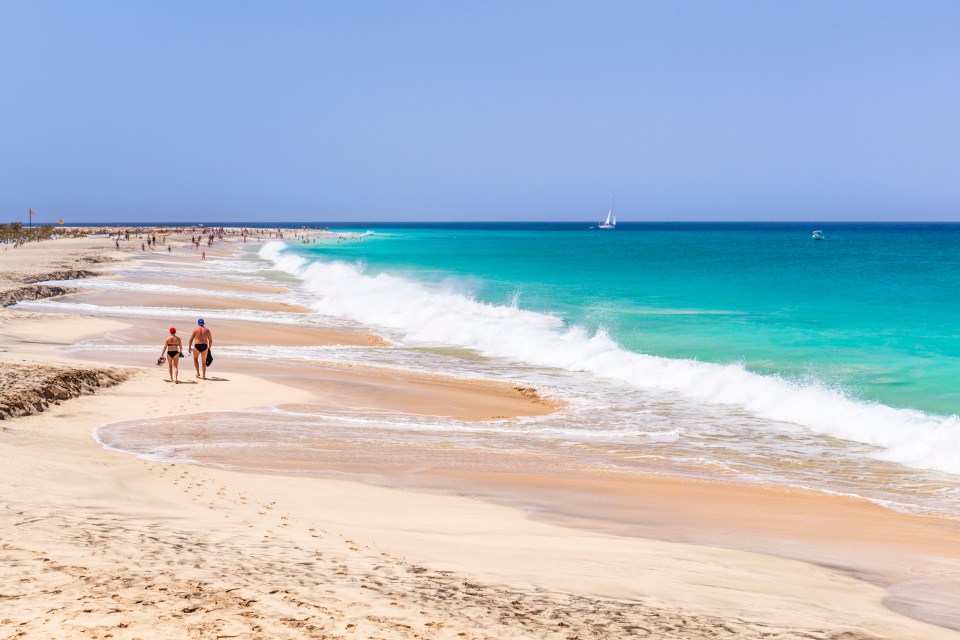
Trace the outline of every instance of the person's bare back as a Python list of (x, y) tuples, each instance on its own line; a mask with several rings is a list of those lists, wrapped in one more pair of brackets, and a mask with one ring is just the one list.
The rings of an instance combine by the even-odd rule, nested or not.
[(206, 371), (207, 369), (206, 358), (200, 358), (201, 354), (205, 353), (212, 347), (213, 341), (211, 331), (205, 327), (204, 319), (198, 319), (198, 325), (191, 334), (188, 347), (192, 352), (197, 377), (206, 379)]

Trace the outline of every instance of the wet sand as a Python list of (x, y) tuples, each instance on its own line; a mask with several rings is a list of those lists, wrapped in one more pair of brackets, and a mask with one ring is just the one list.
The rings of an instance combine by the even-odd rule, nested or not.
[(101, 306), (132, 306), (210, 310), (245, 310), (296, 313), (308, 313), (309, 309), (299, 305), (238, 298), (228, 298), (167, 294), (137, 293), (133, 295), (126, 292), (110, 292), (100, 291), (74, 293), (61, 297), (62, 302), (90, 304)]
[[(177, 286), (185, 288), (215, 291), (228, 291), (240, 293), (255, 293), (278, 294), (289, 293), (289, 289), (277, 286), (220, 279), (215, 281), (206, 280), (198, 278), (193, 279), (178, 277), (176, 281)], [(138, 276), (121, 276), (121, 280), (134, 283), (165, 286), (171, 284), (170, 279), (137, 275)]]
[[(254, 372), (259, 376), (286, 386), (310, 392), (313, 403), (330, 408), (360, 412), (377, 411), (400, 414), (439, 416), (465, 420), (485, 420), (489, 418), (545, 415), (558, 409), (558, 405), (544, 400), (536, 394), (536, 390), (496, 381), (449, 378), (399, 369), (318, 362), (297, 364), (253, 362), (242, 358), (220, 355), (214, 346), (216, 366), (209, 369), (209, 376), (238, 372)], [(85, 362), (108, 363), (126, 367), (149, 360), (160, 352), (147, 356), (114, 350), (104, 351), (73, 351), (75, 357)], [(188, 353), (181, 361), (181, 371), (190, 376), (195, 372), (192, 358)]]
[[(221, 321), (214, 320), (209, 323), (211, 327), (216, 327), (215, 341), (218, 346), (257, 345), (286, 346), (388, 346), (388, 342), (375, 334), (358, 331), (249, 322), (237, 320)], [(159, 346), (165, 339), (172, 320), (159, 318), (131, 317), (119, 314), (110, 318), (122, 323), (123, 329), (111, 333), (111, 340), (116, 343), (134, 346)], [(129, 361), (129, 355), (87, 352), (79, 357), (94, 359), (103, 358), (109, 362), (135, 364)], [(195, 324), (191, 322), (178, 327), (178, 333), (186, 344)], [(246, 366), (249, 370), (251, 365), (247, 362)]]

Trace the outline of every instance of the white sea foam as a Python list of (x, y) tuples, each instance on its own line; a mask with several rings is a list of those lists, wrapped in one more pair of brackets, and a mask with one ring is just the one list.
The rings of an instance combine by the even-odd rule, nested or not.
[(856, 400), (841, 391), (816, 382), (801, 383), (747, 371), (745, 367), (657, 357), (625, 350), (602, 331), (591, 334), (583, 327), (567, 324), (557, 317), (511, 306), (482, 303), (447, 283), (435, 285), (384, 273), (366, 275), (361, 266), (341, 261), (310, 261), (289, 251), (283, 242), (270, 242), (260, 249), (259, 256), (273, 263), (275, 268), (300, 278), (305, 289), (317, 298), (310, 305), (320, 314), (345, 318), (394, 331), (412, 345), (453, 345), (473, 349), (484, 355), (623, 381), (639, 389), (672, 392), (696, 401), (736, 407), (765, 420), (797, 424), (821, 434), (877, 447), (876, 457), (912, 466), (960, 474), (960, 419)]

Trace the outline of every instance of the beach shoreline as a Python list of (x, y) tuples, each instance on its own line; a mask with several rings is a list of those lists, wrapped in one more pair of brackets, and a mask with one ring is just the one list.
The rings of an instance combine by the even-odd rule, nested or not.
[[(509, 502), (510, 491), (571, 493), (590, 484), (586, 479), (438, 473), (437, 485), (454, 484), (442, 495), (316, 478), (258, 475), (148, 461), (102, 449), (89, 434), (104, 422), (314, 402), (336, 386), (343, 407), (350, 409), (350, 384), (380, 398), (380, 408), (477, 419), (557, 409), (503, 389), (472, 384), (450, 390), (451, 382), (403, 379), (388, 394), (385, 379), (398, 374), (375, 372), (352, 378), (332, 367), (324, 390), (290, 384), (282, 375), (255, 377), (238, 373), (242, 358), (211, 383), (175, 387), (161, 382), (159, 369), (141, 368), (119, 385), (48, 408), (41, 414), (2, 422), (4, 444), (17, 452), (18, 462), (3, 471), (9, 507), (3, 512), (4, 550), (11, 567), (2, 576), (0, 592), (11, 613), (0, 614), (0, 633), (44, 634), (60, 628), (68, 638), (94, 630), (128, 638), (190, 632), (206, 638), (238, 630), (253, 637), (323, 637), (350, 632), (402, 637), (411, 629), (424, 637), (483, 637), (489, 629), (533, 637), (623, 637), (646, 623), (653, 634), (677, 631), (673, 637), (800, 637), (801, 633), (821, 633), (820, 637), (960, 637), (957, 633), (910, 618), (890, 608), (942, 624), (931, 611), (910, 609), (882, 588), (812, 563), (844, 567), (839, 554), (873, 540), (878, 555), (894, 550), (906, 560), (928, 556), (957, 561), (949, 550), (960, 538), (955, 524), (913, 517), (838, 497), (791, 496), (781, 490), (649, 478), (626, 492), (629, 502), (648, 519), (644, 537), (603, 525), (604, 513), (552, 515), (567, 528), (525, 516), (522, 501)], [(0, 319), (5, 357), (43, 362), (71, 362), (57, 348), (110, 333), (145, 340), (163, 322), (120, 316), (108, 320), (4, 310)], [(290, 336), (291, 344), (334, 344), (346, 338), (373, 345), (379, 337), (333, 332)], [(257, 569), (277, 591), (257, 588), (255, 573), (242, 571), (236, 598), (230, 581), (251, 546), (258, 550)], [(818, 537), (837, 543), (832, 558), (816, 545), (806, 555), (768, 543), (777, 538), (806, 544)], [(124, 579), (124, 569), (138, 549), (149, 551), (136, 582)], [(847, 532), (869, 530), (861, 537), (823, 530), (822, 523), (838, 518)], [(583, 504), (625, 489), (595, 484)], [(310, 569), (311, 583), (281, 566), (293, 560)], [(466, 617), (443, 605), (443, 593), (474, 611)], [(177, 598), (148, 597), (164, 584), (176, 584)], [(230, 341), (239, 342), (257, 326), (251, 322), (236, 327)], [(137, 304), (137, 295), (95, 299), (99, 302)], [(210, 256), (227, 257), (232, 245), (219, 242)], [(77, 250), (97, 259), (114, 247)], [(712, 527), (723, 529), (728, 537), (697, 535)], [(78, 595), (91, 611), (65, 603)], [(608, 618), (602, 630), (587, 621), (598, 616)], [(23, 478), (34, 464), (41, 469), (27, 484)], [(148, 611), (137, 609), (136, 599), (152, 601)], [(181, 377), (193, 383), (189, 361)], [(219, 562), (213, 568), (208, 556), (215, 548)], [(460, 491), (485, 500), (448, 495)], [(28, 571), (27, 587), (16, 583)]]

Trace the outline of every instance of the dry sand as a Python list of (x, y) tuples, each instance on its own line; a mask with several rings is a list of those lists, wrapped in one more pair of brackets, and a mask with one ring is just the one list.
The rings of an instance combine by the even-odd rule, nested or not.
[[(0, 478), (0, 638), (567, 638), (958, 638), (960, 634), (907, 617), (884, 606), (884, 589), (815, 564), (742, 551), (605, 534), (531, 520), (517, 509), (449, 495), (432, 495), (323, 479), (258, 475), (142, 460), (103, 449), (91, 437), (91, 429), (105, 422), (143, 417), (317, 401), (316, 390), (281, 384), (282, 374), (268, 379), (217, 370), (221, 381), (176, 385), (163, 382), (161, 370), (149, 367), (116, 386), (55, 405), (40, 414), (0, 422), (0, 445), (6, 455)], [(64, 360), (53, 347), (108, 331), (123, 333), (137, 318), (122, 322), (0, 311), (0, 359), (38, 363)], [(508, 396), (428, 377), (410, 386), (418, 388), (407, 409), (449, 392), (498, 412), (545, 409), (522, 395), (505, 404)], [(698, 495), (696, 485), (681, 490), (652, 484), (646, 486), (656, 518), (670, 519), (670, 503), (707, 504), (724, 493)], [(382, 377), (366, 371), (366, 380), (350, 382), (375, 394)], [(696, 526), (728, 526), (722, 507)], [(828, 512), (859, 527), (863, 512)], [(386, 407), (408, 393), (395, 390), (378, 396)], [(331, 385), (341, 373), (349, 379), (349, 370), (333, 367), (328, 375)], [(890, 539), (890, 546), (910, 552), (909, 540)], [(808, 499), (803, 508), (817, 514), (820, 500)], [(747, 521), (740, 536), (747, 548), (752, 534)], [(53, 265), (30, 266), (34, 273)], [(797, 506), (786, 501), (783, 514)]]

